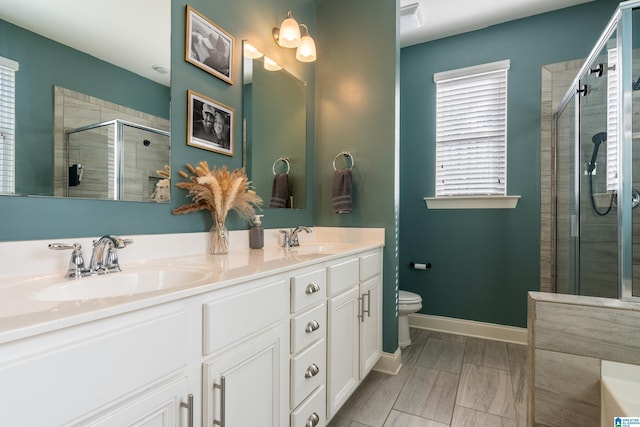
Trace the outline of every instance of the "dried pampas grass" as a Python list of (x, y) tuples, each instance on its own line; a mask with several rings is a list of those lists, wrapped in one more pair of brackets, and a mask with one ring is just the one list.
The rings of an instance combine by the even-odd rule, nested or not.
[(243, 169), (237, 169), (230, 173), (226, 166), (210, 169), (206, 161), (201, 161), (195, 168), (189, 164), (185, 165), (192, 175), (182, 171), (178, 171), (181, 176), (190, 180), (186, 182), (179, 182), (175, 186), (187, 190), (192, 199), (192, 203), (173, 209), (173, 214), (184, 214), (204, 210), (209, 210), (214, 221), (219, 224), (224, 224), (227, 215), (230, 210), (235, 210), (243, 219), (251, 219), (255, 214), (255, 208), (261, 207), (262, 199), (251, 188), (251, 183), (248, 179)]

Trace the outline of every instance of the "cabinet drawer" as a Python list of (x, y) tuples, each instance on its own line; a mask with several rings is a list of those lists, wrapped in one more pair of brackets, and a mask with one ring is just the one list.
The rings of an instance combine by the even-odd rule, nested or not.
[(323, 301), (326, 297), (326, 274), (324, 269), (319, 269), (308, 273), (297, 275), (291, 278), (291, 314), (300, 310)]
[(325, 426), (325, 421), (326, 395), (324, 386), (322, 386), (317, 389), (302, 403), (291, 413), (290, 422), (290, 427)]
[(320, 340), (315, 344), (295, 356), (291, 360), (291, 396), (290, 407), (294, 408), (312, 392), (316, 388), (321, 385), (325, 384), (326, 374), (326, 355), (325, 340)]
[(332, 265), (327, 268), (327, 280), (329, 295), (332, 296), (339, 294), (359, 284), (359, 259), (355, 258), (338, 264)]
[(291, 319), (291, 353), (296, 353), (309, 345), (318, 339), (325, 338), (326, 334), (326, 305), (324, 304), (296, 316)]
[(382, 259), (380, 251), (374, 253), (368, 254), (360, 257), (360, 281), (364, 281), (370, 278), (381, 274), (382, 266)]
[(239, 285), (237, 289), (231, 288), (213, 292), (211, 302), (204, 304), (203, 351), (205, 355), (211, 354), (258, 331), (284, 318), (288, 313), (288, 290), (283, 278), (271, 278), (246, 285)]

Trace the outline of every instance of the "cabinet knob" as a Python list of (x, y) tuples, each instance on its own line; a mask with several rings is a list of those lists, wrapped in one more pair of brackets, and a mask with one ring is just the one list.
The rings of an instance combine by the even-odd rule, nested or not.
[(312, 320), (306, 325), (305, 330), (306, 333), (311, 333), (319, 329), (320, 327), (319, 323), (315, 320)]
[(305, 373), (305, 378), (307, 379), (311, 378), (315, 376), (319, 373), (320, 369), (319, 368), (316, 364), (311, 364), (307, 369)]
[(311, 282), (311, 283), (307, 285), (305, 293), (309, 295), (314, 293), (320, 291), (320, 286), (315, 283), (316, 282)]
[(317, 426), (320, 420), (320, 419), (319, 415), (315, 412), (309, 416), (305, 425), (305, 427), (313, 427)]

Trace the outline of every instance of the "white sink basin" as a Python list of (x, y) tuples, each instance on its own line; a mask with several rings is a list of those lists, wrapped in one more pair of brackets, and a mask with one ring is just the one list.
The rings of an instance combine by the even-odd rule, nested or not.
[(165, 290), (177, 287), (187, 286), (193, 283), (206, 279), (209, 274), (204, 270), (182, 269), (140, 271), (136, 272), (120, 272), (99, 276), (86, 277), (47, 287), (36, 293), (35, 299), (43, 301), (61, 301), (94, 299), (137, 294)]

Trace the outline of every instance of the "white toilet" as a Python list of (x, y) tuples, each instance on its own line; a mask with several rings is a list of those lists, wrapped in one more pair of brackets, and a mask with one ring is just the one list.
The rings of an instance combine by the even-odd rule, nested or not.
[(418, 311), (422, 308), (422, 300), (420, 295), (407, 291), (399, 290), (399, 296), (398, 307), (399, 317), (398, 324), (399, 330), (398, 341), (400, 348), (408, 347), (411, 343), (408, 320), (408, 316), (410, 313), (414, 313)]

